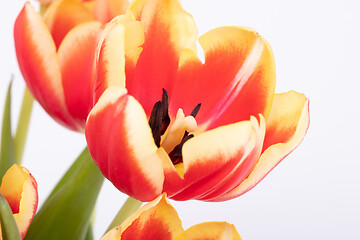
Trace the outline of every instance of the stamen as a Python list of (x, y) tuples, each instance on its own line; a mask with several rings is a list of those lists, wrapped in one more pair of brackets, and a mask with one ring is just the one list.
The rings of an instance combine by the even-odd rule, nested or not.
[(170, 123), (170, 118), (168, 113), (169, 103), (169, 97), (167, 92), (163, 87), (162, 104), (163, 107), (162, 110), (163, 111), (162, 120), (161, 134), (162, 136), (165, 132)]
[(168, 113), (169, 99), (168, 94), (164, 88), (163, 90), (162, 101), (160, 101), (156, 102), (152, 110), (149, 121), (149, 125), (152, 131), (152, 133), (155, 143), (158, 147), (160, 147), (161, 137), (165, 132), (170, 123), (170, 118)]
[(185, 142), (194, 137), (194, 136), (195, 135), (191, 134), (182, 139), (182, 141), (176, 146), (175, 147), (169, 154), (169, 156), (173, 164), (175, 165), (180, 163), (183, 162), (182, 153), (182, 148)]
[(201, 103), (199, 103), (192, 111), (190, 115), (194, 117), (195, 118), (200, 109), (201, 105)]
[(201, 102), (194, 108), (189, 116), (185, 117), (183, 110), (179, 108), (174, 121), (162, 142), (161, 141), (161, 137), (166, 131), (169, 126), (170, 122), (170, 118), (168, 113), (169, 103), (169, 97), (167, 91), (163, 88), (162, 100), (155, 103), (150, 116), (149, 121), (149, 125), (151, 129), (154, 140), (157, 147), (162, 147), (165, 151), (169, 153), (169, 156), (173, 164), (175, 165), (183, 162), (182, 155), (182, 148), (185, 142), (195, 136), (188, 133), (195, 131), (197, 127), (197, 124), (195, 118), (201, 107)]
[(160, 146), (161, 136), (161, 130), (160, 126), (162, 125), (162, 110), (163, 106), (162, 102), (158, 101), (159, 102), (156, 102), (152, 110), (151, 115), (149, 121), (149, 125), (152, 131), (152, 133), (155, 143), (158, 147)]
[[(194, 117), (195, 118), (200, 109), (201, 105), (201, 103), (199, 103), (192, 111), (190, 115)], [(186, 138), (184, 137), (188, 136), (189, 132), (187, 131), (185, 131), (183, 138)]]

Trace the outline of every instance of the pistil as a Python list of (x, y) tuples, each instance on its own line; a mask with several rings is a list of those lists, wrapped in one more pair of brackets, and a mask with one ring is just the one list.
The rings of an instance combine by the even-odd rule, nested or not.
[(177, 113), (176, 118), (172, 125), (170, 127), (166, 136), (161, 145), (165, 150), (166, 152), (170, 153), (178, 143), (182, 141), (182, 139), (187, 136), (183, 136), (185, 132), (193, 132), (197, 129), (197, 124), (195, 118), (191, 115), (186, 117), (182, 109), (180, 108)]

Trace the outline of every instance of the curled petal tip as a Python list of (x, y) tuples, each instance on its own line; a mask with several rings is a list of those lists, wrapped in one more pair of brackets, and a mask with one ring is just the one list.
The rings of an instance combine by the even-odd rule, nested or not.
[(21, 235), (23, 239), (26, 234), (28, 228), (35, 214), (37, 208), (38, 202), (37, 182), (31, 174), (26, 168), (14, 164), (6, 173), (3, 178), (0, 188), (0, 192), (5, 198), (8, 202), (13, 212), (15, 220)]
[(215, 201), (222, 201), (234, 198), (245, 193), (254, 187), (275, 167), (289, 154), (299, 145), (305, 136), (310, 123), (309, 114), (309, 101), (304, 95), (293, 91), (275, 95), (273, 106), (266, 124), (266, 130), (264, 144), (260, 158), (258, 162), (248, 177), (239, 185), (231, 191), (222, 196), (219, 196)]

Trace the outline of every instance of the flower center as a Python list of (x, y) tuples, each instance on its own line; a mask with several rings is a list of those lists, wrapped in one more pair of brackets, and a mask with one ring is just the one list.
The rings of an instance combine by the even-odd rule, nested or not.
[(163, 90), (162, 100), (155, 103), (150, 116), (149, 123), (155, 143), (158, 147), (162, 147), (168, 153), (171, 160), (174, 165), (183, 162), (182, 155), (182, 147), (187, 140), (191, 139), (194, 135), (189, 133), (195, 131), (197, 127), (197, 123), (195, 119), (197, 114), (200, 109), (201, 105), (200, 103), (194, 108), (189, 116), (186, 116), (181, 108), (179, 108), (174, 121), (170, 126), (170, 118), (168, 113), (169, 101), (168, 92), (164, 88)]

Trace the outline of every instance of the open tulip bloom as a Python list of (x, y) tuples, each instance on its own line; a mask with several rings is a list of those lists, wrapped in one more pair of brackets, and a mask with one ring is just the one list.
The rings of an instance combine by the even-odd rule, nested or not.
[[(7, 201), (13, 213), (14, 218), (21, 236), (23, 238), (24, 238), (37, 209), (38, 203), (38, 197), (37, 182), (27, 169), (23, 167), (19, 166), (15, 164), (11, 167), (7, 171), (4, 176), (0, 188), (0, 193)], [(2, 239), (1, 232), (1, 226), (0, 229), (0, 239)]]
[(252, 188), (268, 174), (277, 164), (300, 144), (307, 130), (309, 123), (308, 101), (305, 95), (292, 91), (275, 95), (275, 65), (270, 45), (253, 29), (241, 27), (220, 27), (206, 33), (198, 39), (204, 53), (205, 62), (198, 60), (196, 46), (197, 30), (191, 15), (184, 11), (177, 0), (135, 0), (131, 4), (126, 15), (117, 17), (107, 24), (102, 34), (97, 52), (97, 65), (95, 97), (95, 105), (88, 116), (85, 133), (90, 153), (103, 174), (121, 191), (141, 201), (151, 201), (165, 191), (170, 198), (178, 200), (195, 199), (205, 201), (223, 201), (240, 196)]
[(202, 240), (219, 240), (223, 239), (230, 240), (241, 240), (241, 238), (234, 226), (225, 222), (210, 222), (198, 224), (184, 231), (180, 220), (176, 211), (169, 203), (164, 194), (144, 206), (127, 219), (119, 226), (114, 228), (101, 238), (101, 240), (147, 240), (151, 239), (172, 240), (189, 240), (193, 239)]
[(70, 129), (83, 132), (87, 116), (93, 105), (93, 97), (95, 65), (95, 54), (98, 38), (103, 28), (102, 24), (107, 22), (117, 15), (125, 12), (128, 5), (128, 1), (108, 0), (84, 1), (76, 0), (55, 0), (48, 8), (43, 18), (33, 8), (30, 3), (26, 3), (15, 22), (14, 31), (15, 45), (19, 66), (28, 87), (33, 95), (41, 105), (56, 121)]

